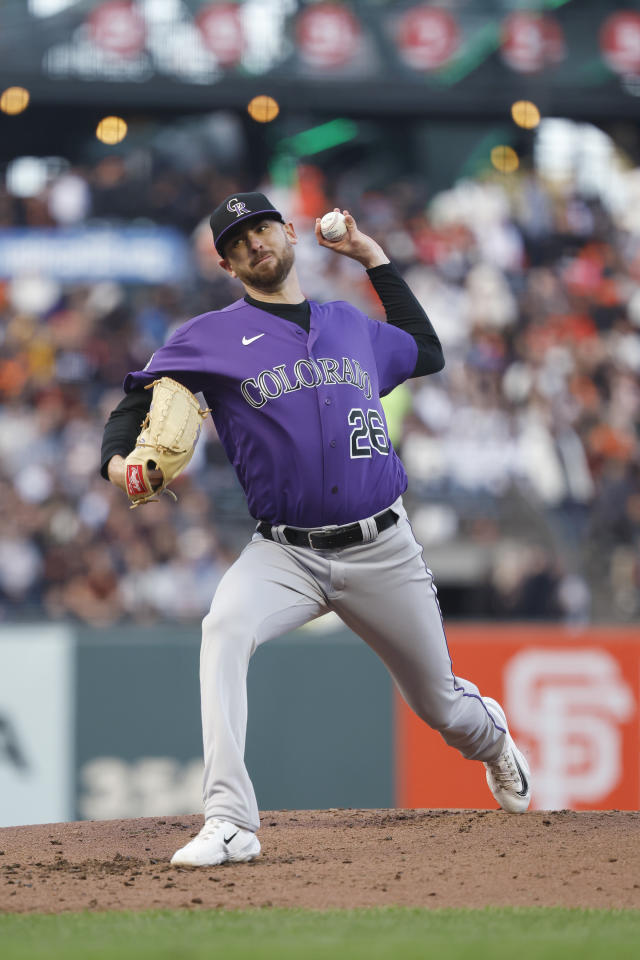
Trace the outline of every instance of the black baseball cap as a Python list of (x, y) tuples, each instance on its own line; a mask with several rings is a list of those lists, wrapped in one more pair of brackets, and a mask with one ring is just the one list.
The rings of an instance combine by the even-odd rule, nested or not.
[(238, 193), (225, 198), (214, 211), (210, 218), (210, 225), (212, 230), (215, 247), (220, 255), (224, 257), (223, 244), (225, 236), (237, 224), (249, 218), (256, 217), (273, 219), (285, 223), (283, 216), (273, 205), (264, 194), (255, 192)]

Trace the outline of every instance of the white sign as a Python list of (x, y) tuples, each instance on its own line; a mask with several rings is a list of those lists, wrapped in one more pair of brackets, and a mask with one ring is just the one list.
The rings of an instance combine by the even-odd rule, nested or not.
[(62, 627), (3, 627), (0, 633), (0, 826), (68, 821), (73, 815), (73, 768), (74, 750), (73, 705), (75, 697), (73, 682), (73, 657), (74, 643), (71, 633)]
[(169, 756), (141, 757), (129, 762), (118, 757), (101, 756), (88, 761), (83, 767), (80, 774), (81, 792), (79, 802), (80, 816), (85, 819), (109, 819), (197, 813), (202, 809), (203, 760), (198, 758), (183, 762)]
[(577, 802), (595, 804), (615, 788), (623, 776), (621, 723), (629, 720), (635, 708), (632, 692), (621, 673), (618, 661), (604, 649), (527, 649), (515, 655), (505, 668), (505, 706), (516, 741), (522, 736), (535, 747), (528, 755), (532, 768), (533, 806), (539, 809), (569, 809)]

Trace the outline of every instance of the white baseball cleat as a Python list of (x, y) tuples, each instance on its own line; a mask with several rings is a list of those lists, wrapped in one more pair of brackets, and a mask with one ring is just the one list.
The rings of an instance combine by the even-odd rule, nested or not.
[(171, 857), (171, 864), (179, 866), (213, 866), (228, 862), (244, 862), (253, 860), (260, 854), (261, 846), (255, 833), (239, 827), (228, 821), (216, 818), (207, 819), (199, 834)]
[(504, 810), (511, 813), (521, 813), (526, 811), (530, 803), (531, 797), (530, 770), (526, 758), (517, 748), (509, 732), (505, 714), (500, 705), (493, 698), (483, 697), (485, 706), (498, 725), (507, 731), (503, 751), (496, 760), (484, 763), (486, 770), (486, 779), (492, 794)]

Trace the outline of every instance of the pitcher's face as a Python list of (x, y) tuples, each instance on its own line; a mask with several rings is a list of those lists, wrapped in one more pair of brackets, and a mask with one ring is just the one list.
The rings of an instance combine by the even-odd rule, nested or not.
[(251, 220), (238, 228), (224, 245), (225, 256), (220, 265), (243, 283), (253, 288), (267, 292), (273, 292), (281, 287), (291, 271), (294, 261), (294, 245), (297, 240), (293, 226), (271, 219), (262, 219), (255, 221)]

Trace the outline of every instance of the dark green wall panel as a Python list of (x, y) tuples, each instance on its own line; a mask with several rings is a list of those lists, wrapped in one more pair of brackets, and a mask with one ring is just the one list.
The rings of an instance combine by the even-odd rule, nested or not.
[[(258, 650), (251, 662), (248, 681), (249, 715), (246, 757), (261, 809), (387, 806), (393, 803), (392, 750), (392, 684), (383, 666), (365, 645), (346, 629), (323, 634), (317, 630), (299, 632), (273, 641)], [(195, 628), (129, 629), (78, 632), (76, 727), (76, 816), (150, 816), (155, 813), (196, 812), (200, 809), (198, 763), (202, 753), (198, 675), (199, 629)]]

